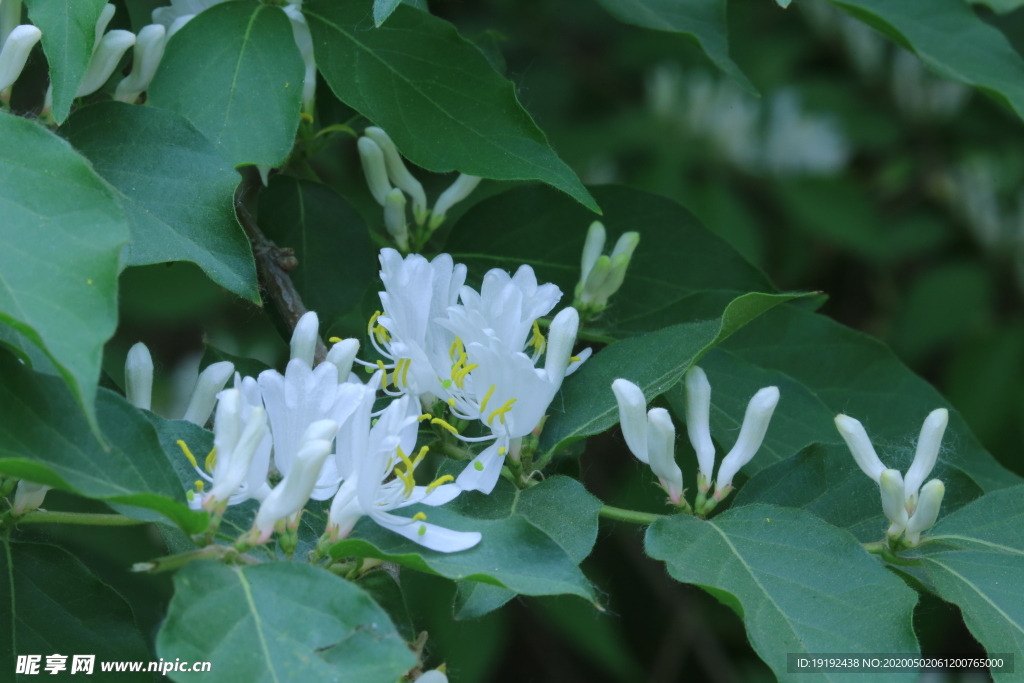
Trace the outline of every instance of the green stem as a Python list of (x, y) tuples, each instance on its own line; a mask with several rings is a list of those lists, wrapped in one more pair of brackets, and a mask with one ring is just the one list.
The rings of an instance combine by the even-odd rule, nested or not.
[(876, 541), (878, 542), (864, 543), (861, 545), (868, 553), (880, 555), (889, 550), (887, 541)]
[(116, 514), (82, 513), (55, 511), (34, 511), (16, 519), (16, 524), (35, 523), (53, 523), (108, 526), (126, 526), (146, 524), (147, 522)]
[(648, 525), (658, 520), (662, 516), (656, 514), (624, 509), (605, 505), (599, 509), (599, 516), (611, 519), (639, 524)]

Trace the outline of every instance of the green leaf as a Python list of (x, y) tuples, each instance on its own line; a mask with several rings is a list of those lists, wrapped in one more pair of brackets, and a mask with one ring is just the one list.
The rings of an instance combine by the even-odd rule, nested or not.
[(164, 56), (148, 91), (148, 104), (180, 113), (218, 147), (231, 165), (260, 164), (273, 167), (281, 164), (289, 156), (298, 126), (304, 66), (287, 17), (280, 8), (261, 3), (243, 2), (224, 2), (202, 12), (189, 22), (168, 42)]
[[(717, 318), (734, 298), (751, 291), (776, 292), (767, 277), (722, 240), (707, 230), (689, 211), (673, 201), (640, 190), (616, 186), (599, 186), (592, 189), (604, 212), (601, 220), (609, 234), (604, 250), (609, 253), (621, 233), (639, 231), (641, 240), (631, 259), (624, 283), (600, 318), (587, 324), (585, 338), (609, 341), (656, 330), (681, 322)], [(580, 274), (582, 249), (593, 215), (566, 197), (543, 186), (527, 186), (514, 189), (477, 203), (456, 223), (445, 246), (457, 262), (468, 264), (471, 276), (480, 280), (487, 269), (498, 267), (513, 271), (522, 264), (530, 264), (541, 282), (553, 282), (563, 290), (563, 303), (569, 305)]]
[(445, 172), (456, 170), (476, 176), (501, 180), (540, 180), (562, 190), (595, 212), (600, 209), (571, 169), (553, 152), (546, 138), (516, 98), (513, 85), (496, 73), (482, 53), (449, 23), (403, 4), (396, 7), (385, 25), (373, 30), (370, 24), (373, 0), (310, 0), (302, 7), (311, 29), (318, 68), (338, 98), (387, 131), (401, 151), (412, 162), (430, 171)]
[(649, 401), (671, 388), (681, 379), (686, 370), (705, 353), (761, 314), (799, 295), (749, 293), (737, 298), (730, 303), (718, 319), (679, 324), (612, 344), (596, 355), (565, 381), (559, 395), (555, 398), (541, 438), (541, 448), (546, 451), (560, 449), (578, 439), (602, 432), (618, 422), (618, 406), (610, 385), (615, 379), (624, 378), (636, 383)]
[(128, 237), (128, 223), (114, 195), (67, 143), (27, 119), (0, 113), (0, 202), (4, 205), (0, 231), (0, 321), (11, 326), (47, 353), (94, 424), (93, 400), (100, 372), (103, 344), (111, 337), (117, 325), (117, 280), (119, 254)]
[(101, 388), (97, 394), (96, 411), (99, 424), (108, 443), (103, 446), (92, 433), (84, 415), (77, 408), (73, 398), (58, 378), (33, 372), (7, 354), (0, 354), (0, 472), (105, 501), (143, 508), (138, 518), (152, 521), (161, 518), (145, 511), (156, 511), (193, 534), (206, 527), (206, 514), (188, 509), (182, 488), (158, 441), (157, 434), (143, 413), (114, 392)]
[[(782, 681), (830, 680), (827, 676), (787, 673), (787, 653), (873, 652), (884, 653), (915, 653), (920, 650), (912, 627), (912, 613), (917, 600), (917, 594), (873, 559), (849, 533), (831, 526), (807, 512), (763, 505), (753, 505), (727, 511), (708, 522), (684, 514), (660, 519), (648, 528), (645, 544), (650, 557), (665, 561), (672, 578), (733, 597), (737, 601), (752, 647)], [(873, 680), (916, 680), (917, 672), (900, 672), (886, 675), (876, 674)]]
[(964, 0), (933, 0), (925, 4), (912, 0), (831, 0), (834, 4), (883, 33), (896, 42), (911, 50), (937, 75), (979, 88), (1005, 104), (1024, 118), (1024, 61), (1001, 32), (978, 17)]
[[(349, 557), (374, 557), (449, 578), (480, 582), (526, 595), (575, 594), (592, 602), (596, 600), (591, 585), (576, 565), (590, 550), (596, 537), (598, 502), (577, 481), (555, 476), (527, 490), (518, 490), (503, 479), (489, 497), (469, 491), (442, 508), (412, 506), (399, 512), (408, 517), (422, 510), (433, 524), (459, 531), (478, 531), (484, 536), (477, 546), (461, 552), (441, 553), (424, 548), (363, 518), (350, 536), (331, 547), (330, 554), (337, 559)], [(560, 502), (564, 517), (558, 515), (552, 504), (553, 497)]]
[(60, 130), (74, 147), (89, 159), (95, 171), (116, 189), (130, 221), (131, 235), (125, 266), (134, 266), (174, 261), (196, 262), (217, 284), (254, 302), (260, 302), (253, 255), (247, 239), (234, 214), (234, 191), (240, 178), (215, 147), (184, 118), (170, 111), (115, 102), (105, 102), (77, 111)]
[(1006, 14), (1024, 6), (1024, 0), (971, 0), (971, 4), (986, 6), (998, 13), (1002, 14)]
[(402, 638), (409, 642), (413, 642), (417, 635), (401, 588), (395, 578), (387, 570), (382, 569), (375, 571), (368, 571), (354, 582), (363, 590), (382, 608), (386, 611), (393, 622)]
[[(157, 653), (165, 660), (209, 661), (219, 680), (227, 682), (266, 683), (281, 681), (371, 683), (395, 680), (414, 665), (417, 660), (398, 634), (388, 615), (355, 585), (324, 570), (303, 564), (275, 563), (232, 568), (215, 562), (194, 562), (175, 575), (175, 593), (157, 638)], [(170, 677), (175, 681), (197, 680), (209, 674), (192, 675), (171, 672)]]
[(279, 175), (274, 178), (267, 189), (261, 193), (259, 205), (259, 223), (265, 234), (279, 246), (294, 249), (299, 265), (289, 273), (307, 308), (317, 311), (323, 331), (329, 330), (332, 324), (359, 304), (376, 276), (376, 252), (371, 246), (367, 226), (355, 208), (333, 190), (325, 185)]
[(758, 95), (756, 89), (729, 56), (725, 0), (690, 0), (683, 2), (676, 0), (598, 0), (599, 4), (620, 21), (640, 27), (683, 34), (697, 43), (714, 64), (751, 94)]
[(471, 620), (479, 618), (502, 607), (516, 596), (515, 592), (506, 588), (473, 581), (456, 581), (457, 589), (453, 605), (453, 617), (457, 620)]
[(51, 83), (53, 87), (53, 101), (51, 113), (57, 122), (61, 123), (66, 119), (92, 56), (95, 40), (95, 25), (105, 5), (105, 0), (26, 0), (30, 21), (42, 31), (42, 45), (49, 64)]
[(374, 0), (373, 7), (374, 23), (379, 28), (394, 11), (403, 0)]
[[(0, 669), (8, 675), (14, 672), (18, 655), (42, 655), (38, 673), (50, 677), (44, 669), (47, 655), (60, 654), (67, 656), (65, 676), (72, 670), (72, 654), (95, 654), (94, 675), (100, 674), (100, 662), (125, 660), (148, 661), (151, 657), (143, 637), (135, 623), (130, 607), (121, 596), (95, 576), (75, 556), (60, 548), (49, 544), (14, 542), (0, 537), (0, 576), (5, 577), (4, 598), (0, 603)], [(153, 674), (124, 672), (116, 676), (119, 681), (153, 681)], [(40, 677), (18, 675), (11, 679), (23, 683)]]

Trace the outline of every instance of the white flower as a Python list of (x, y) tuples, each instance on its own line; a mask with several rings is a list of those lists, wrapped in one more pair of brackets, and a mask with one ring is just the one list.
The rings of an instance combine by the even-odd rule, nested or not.
[(945, 429), (948, 424), (948, 413), (946, 409), (941, 408), (932, 411), (926, 418), (922, 426), (917, 443), (915, 457), (906, 474), (905, 481), (905, 497), (908, 510), (914, 510), (916, 506), (916, 498), (921, 486), (933, 469), (937, 459)]
[(125, 387), (127, 400), (137, 408), (151, 410), (153, 378), (154, 370), (152, 358), (147, 346), (140, 342), (132, 346), (127, 355), (125, 363)]
[(917, 508), (907, 523), (905, 538), (906, 543), (912, 547), (917, 546), (920, 542), (921, 533), (931, 528), (935, 523), (938, 517), (944, 492), (944, 483), (937, 479), (933, 479), (924, 485), (920, 492), (920, 498)]
[(383, 152), (377, 143), (369, 137), (360, 137), (357, 144), (362, 166), (370, 191), (374, 198), (381, 206), (385, 205), (386, 198), (392, 189), (388, 176)]
[(697, 366), (691, 366), (685, 375), (686, 401), (686, 420), (688, 437), (698, 459), (699, 466), (698, 489), (706, 493), (709, 489), (713, 476), (715, 460), (715, 449), (710, 432), (710, 410), (711, 388), (705, 372)]
[(719, 466), (715, 484), (715, 498), (720, 500), (731, 491), (733, 478), (737, 472), (753, 458), (760, 446), (766, 433), (774, 410), (779, 400), (780, 394), (777, 387), (767, 387), (757, 391), (748, 404), (736, 443), (732, 449), (723, 459)]
[(906, 527), (908, 519), (908, 514), (904, 504), (905, 494), (904, 480), (899, 471), (894, 469), (887, 469), (882, 472), (879, 481), (883, 511), (891, 523), (887, 533), (889, 537), (895, 539), (902, 535)]
[(11, 511), (13, 515), (20, 516), (39, 508), (42, 504), (46, 494), (52, 487), (24, 480), (20, 480), (17, 485)]
[(357, 339), (348, 339), (332, 338), (333, 345), (327, 354), (326, 361), (334, 365), (337, 369), (339, 383), (359, 380), (352, 380), (351, 369), (361, 345)]
[(207, 366), (199, 375), (183, 419), (202, 427), (207, 423), (214, 408), (217, 395), (223, 388), (234, 372), (234, 365), (228, 361), (221, 361)]
[(435, 203), (429, 223), (429, 228), (433, 230), (440, 226), (446, 218), (446, 213), (452, 206), (468, 197), (481, 181), (480, 177), (460, 173), (457, 179), (440, 195)]
[(368, 389), (362, 396), (360, 405), (339, 432), (338, 447), (339, 469), (345, 472), (345, 481), (332, 502), (327, 533), (332, 541), (345, 538), (361, 517), (368, 516), (377, 524), (430, 549), (441, 552), (456, 552), (476, 545), (482, 539), (479, 532), (457, 532), (426, 522), (427, 515), (421, 512), (410, 518), (389, 514), (393, 510), (418, 503), (435, 506), (449, 502), (461, 492), (461, 488), (445, 482), (451, 479), (450, 474), (425, 487), (415, 485), (414, 470), (428, 452), (424, 446), (413, 458), (406, 454), (413, 452), (419, 414), (414, 399), (406, 396), (393, 401), (371, 427), (370, 418), (374, 392)]
[(642, 462), (648, 464), (675, 505), (685, 504), (683, 497), (683, 475), (674, 458), (675, 429), (667, 410), (655, 407), (646, 413), (646, 400), (642, 391), (637, 385), (624, 379), (617, 379), (611, 385), (617, 400), (622, 432), (630, 451)]
[(35, 44), (41, 39), (42, 33), (39, 29), (31, 25), (21, 25), (13, 29), (0, 50), (0, 93), (11, 87), (21, 74), (30, 53)]
[(293, 32), (293, 37), (303, 59), (305, 69), (302, 96), (302, 109), (305, 114), (311, 115), (315, 96), (316, 80), (317, 71), (311, 33), (306, 20), (301, 10), (301, 0), (290, 0), (290, 2), (282, 8), (290, 21)]
[(312, 369), (316, 347), (319, 338), (319, 323), (317, 313), (310, 311), (302, 315), (296, 324), (290, 342), (290, 359), (301, 359)]
[(94, 93), (102, 87), (113, 73), (124, 53), (135, 44), (136, 38), (134, 34), (128, 31), (120, 30), (114, 30), (104, 35), (94, 53), (76, 93), (76, 97), (81, 97)]
[(887, 469), (878, 457), (861, 422), (844, 414), (839, 414), (834, 419), (837, 428), (847, 445), (856, 463), (865, 474), (877, 483), (883, 471)]
[(410, 173), (394, 143), (384, 130), (378, 127), (369, 127), (365, 129), (364, 134), (375, 142), (382, 151), (389, 179), (395, 186), (410, 196), (412, 200), (414, 217), (418, 225), (422, 225), (428, 214), (426, 195), (421, 183)]
[(141, 29), (136, 40), (131, 73), (120, 82), (116, 89), (114, 99), (128, 103), (134, 103), (151, 82), (163, 55), (166, 42), (166, 28), (160, 24), (150, 24)]

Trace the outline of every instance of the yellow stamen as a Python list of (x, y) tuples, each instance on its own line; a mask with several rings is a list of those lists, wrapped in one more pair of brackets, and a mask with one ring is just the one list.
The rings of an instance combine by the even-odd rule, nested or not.
[(444, 420), (440, 418), (431, 418), (431, 424), (436, 424), (456, 435), (460, 434), (457, 429)]
[(420, 521), (425, 521), (427, 518), (426, 514), (421, 511), (422, 512), (417, 512), (412, 518), (413, 520)]
[(421, 415), (416, 419), (420, 422), (430, 419), (434, 416), (431, 415), (433, 414), (425, 413)]
[(406, 474), (411, 474), (414, 468), (414, 464), (404, 452), (402, 448), (399, 446), (396, 451), (397, 454), (401, 461), (406, 467)]
[(454, 360), (455, 354), (457, 348), (460, 343), (460, 341), (457, 336), (450, 346), (449, 353), (450, 359)]
[(570, 362), (578, 362), (582, 360), (582, 358), (578, 356), (572, 356), (569, 358)]
[(203, 492), (205, 487), (205, 483), (204, 481), (200, 479), (195, 481), (194, 484), (197, 491), (198, 492)]
[(477, 364), (471, 364), (460, 369), (457, 374), (453, 373), (453, 380), (459, 389), (464, 389), (464, 385), (465, 379), (471, 371), (480, 366)]
[(372, 334), (375, 326), (376, 321), (382, 313), (381, 311), (376, 311), (371, 317), (368, 323), (367, 330), (368, 335)]
[(335, 336), (331, 336), (328, 341), (331, 343), (337, 343), (342, 341), (343, 339), (339, 337)]
[(533, 323), (533, 335), (528, 345), (534, 348), (538, 354), (542, 352), (546, 346), (546, 340), (544, 336), (541, 332), (536, 319)]
[(428, 494), (443, 484), (450, 481), (454, 481), (454, 477), (451, 475), (444, 475), (436, 479), (432, 482), (426, 487), (426, 491)]
[(480, 407), (480, 412), (483, 413), (486, 411), (486, 408), (489, 401), (496, 388), (496, 385), (492, 384), (484, 396), (481, 402)]
[(382, 371), (382, 389), (386, 389), (388, 382), (388, 378), (387, 371), (382, 360), (378, 360), (377, 365), (378, 369)]
[(205, 463), (205, 467), (208, 473), (212, 474), (215, 467), (216, 461), (216, 446), (210, 452), (206, 458)]
[(508, 450), (504, 447), (499, 447), (498, 452), (498, 454), (504, 456), (507, 451)]
[(450, 407), (455, 408), (456, 408), (456, 400), (453, 398), (448, 398), (447, 403)]
[(411, 366), (411, 359), (404, 359), (405, 363), (404, 367), (402, 371), (402, 376), (401, 380), (403, 385), (408, 386), (408, 382), (407, 378), (410, 366)]
[(191, 452), (184, 440), (178, 440), (176, 443), (180, 448), (193, 467), (198, 467), (197, 462), (195, 456)]
[(413, 460), (412, 465), (414, 469), (425, 457), (429, 450), (429, 446), (423, 446), (417, 454)]
[(303, 113), (300, 113), (300, 120), (304, 120), (310, 123), (313, 123), (313, 117), (309, 114), (305, 112), (301, 112)]
[(505, 424), (505, 414), (510, 411), (517, 400), (516, 398), (512, 398), (500, 407), (491, 412), (486, 423), (491, 424), (496, 416), (499, 417), (501, 424)]

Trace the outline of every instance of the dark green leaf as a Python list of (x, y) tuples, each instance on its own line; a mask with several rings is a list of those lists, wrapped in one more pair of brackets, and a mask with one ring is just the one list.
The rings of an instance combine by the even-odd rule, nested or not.
[(457, 620), (471, 620), (479, 618), (502, 607), (516, 596), (515, 592), (506, 588), (473, 581), (457, 581), (457, 589), (453, 605), (453, 617)]
[[(195, 562), (175, 575), (175, 594), (157, 638), (158, 655), (167, 660), (210, 661), (219, 681), (246, 683), (271, 683), (279, 681), (375, 683), (394, 680), (416, 664), (416, 659), (396, 631), (387, 614), (359, 587), (322, 569), (303, 564), (275, 563), (233, 568), (215, 562)], [(170, 674), (173, 680), (197, 680), (205, 675)]]
[(105, 0), (26, 0), (30, 21), (42, 31), (42, 44), (50, 69), (50, 78), (53, 89), (52, 115), (59, 124), (67, 117), (71, 106), (92, 57), (95, 39), (95, 25), (105, 5)]
[(261, 3), (225, 2), (202, 12), (189, 22), (168, 42), (165, 54), (148, 92), (149, 104), (180, 113), (218, 147), (231, 165), (255, 164), (278, 166), (290, 153), (298, 126), (304, 66), (287, 17), (280, 8)]
[[(121, 596), (97, 578), (73, 555), (53, 545), (15, 542), (0, 537), (0, 575), (5, 579), (4, 598), (0, 603), (0, 666), (6, 680), (24, 682), (39, 679), (38, 675), (13, 675), (18, 655), (42, 655), (39, 673), (48, 678), (50, 674), (44, 670), (47, 655), (60, 654), (67, 656), (65, 676), (72, 672), (72, 655), (93, 654), (96, 658), (92, 675), (100, 677), (100, 662), (125, 660), (146, 661), (150, 659), (149, 650), (136, 624), (129, 606)], [(123, 672), (116, 679), (126, 681), (153, 681), (153, 674)]]
[(385, 569), (368, 572), (355, 581), (358, 586), (369, 594), (376, 603), (387, 612), (403, 639), (409, 642), (415, 641), (416, 633), (401, 588), (394, 577)]
[(0, 202), (4, 206), (0, 229), (0, 322), (10, 325), (45, 352), (55, 365), (92, 421), (93, 402), (100, 371), (103, 344), (113, 334), (117, 321), (117, 279), (119, 254), (128, 237), (128, 223), (113, 194), (66, 142), (26, 119), (0, 113)]
[(367, 227), (359, 213), (343, 198), (328, 186), (277, 175), (260, 197), (259, 222), (266, 235), (279, 246), (294, 249), (299, 265), (289, 273), (308, 309), (317, 311), (323, 331), (329, 330), (332, 324), (359, 304), (376, 275), (376, 255), (371, 246)]
[(373, 0), (310, 0), (303, 5), (312, 33), (318, 68), (338, 98), (387, 131), (404, 155), (415, 164), (435, 172), (456, 171), (497, 180), (541, 180), (571, 195), (590, 209), (598, 212), (598, 206), (570, 168), (553, 152), (544, 135), (518, 101), (512, 84), (495, 72), (481, 52), (472, 43), (462, 38), (451, 24), (401, 3), (382, 27), (373, 29)]
[[(807, 512), (763, 505), (751, 505), (725, 512), (708, 522), (684, 514), (660, 519), (647, 529), (646, 550), (651, 557), (665, 561), (672, 578), (725, 593), (735, 599), (753, 648), (782, 681), (830, 680), (828, 676), (787, 673), (787, 653), (867, 652), (890, 653), (915, 653), (919, 650), (912, 626), (912, 613), (917, 600), (916, 593), (874, 560), (848, 532), (833, 527)], [(916, 681), (916, 671), (875, 675), (873, 680)]]
[(131, 234), (125, 265), (134, 266), (173, 261), (190, 261), (200, 266), (215, 282), (234, 293), (259, 303), (255, 267), (249, 243), (234, 214), (233, 199), (239, 177), (216, 148), (185, 119), (170, 111), (115, 102), (105, 102), (77, 111), (60, 130), (71, 143), (90, 160), (95, 171), (117, 190), (130, 220)]

